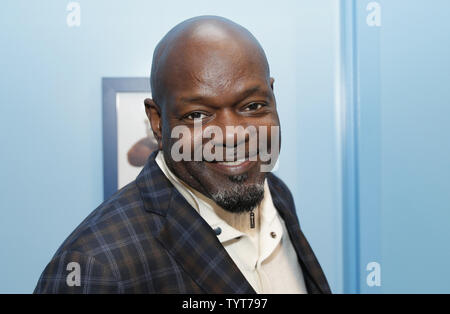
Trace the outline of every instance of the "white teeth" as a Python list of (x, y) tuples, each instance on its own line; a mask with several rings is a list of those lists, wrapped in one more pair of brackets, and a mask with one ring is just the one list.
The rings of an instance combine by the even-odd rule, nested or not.
[(246, 160), (247, 159), (242, 159), (244, 160), (231, 161), (217, 162), (220, 164), (228, 166), (236, 166), (241, 164), (245, 162)]

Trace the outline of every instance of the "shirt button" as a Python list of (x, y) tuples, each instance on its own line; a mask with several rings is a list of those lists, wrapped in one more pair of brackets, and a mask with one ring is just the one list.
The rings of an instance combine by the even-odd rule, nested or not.
[(275, 232), (271, 232), (270, 235), (272, 238), (276, 238), (276, 233)]
[(216, 236), (220, 235), (222, 231), (223, 230), (219, 227), (218, 227), (214, 229)]

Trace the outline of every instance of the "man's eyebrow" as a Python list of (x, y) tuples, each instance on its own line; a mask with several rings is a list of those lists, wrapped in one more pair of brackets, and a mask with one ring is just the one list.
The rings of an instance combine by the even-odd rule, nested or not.
[(187, 103), (199, 103), (203, 102), (208, 98), (201, 96), (193, 96), (191, 97), (184, 97), (180, 98), (181, 101)]
[(242, 93), (241, 99), (243, 100), (252, 95), (256, 93), (261, 91), (262, 89), (260, 85), (257, 85), (253, 87), (246, 90)]
[[(188, 97), (184, 97), (180, 98), (181, 101), (187, 103), (208, 103), (209, 101), (209, 97), (205, 96), (198, 95), (196, 96)], [(242, 92), (240, 96), (240, 101), (241, 101), (256, 93), (261, 91), (262, 89), (260, 85), (257, 85)], [(268, 92), (264, 92), (265, 95)]]

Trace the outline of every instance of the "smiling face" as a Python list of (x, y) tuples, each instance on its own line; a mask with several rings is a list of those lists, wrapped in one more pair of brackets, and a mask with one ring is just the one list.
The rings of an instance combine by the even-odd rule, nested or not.
[[(157, 91), (158, 99), (146, 100), (146, 110), (168, 167), (185, 183), (214, 200), (219, 205), (225, 209), (234, 212), (249, 211), (259, 204), (263, 197), (266, 172), (261, 171), (262, 160), (251, 161), (248, 157), (259, 152), (250, 150), (250, 138), (248, 134), (238, 142), (237, 134), (229, 129), (230, 126), (255, 127), (257, 131), (262, 127), (268, 127), (267, 145), (271, 150), (271, 126), (279, 126), (273, 87), (273, 81), (270, 77), (266, 59), (262, 50), (256, 41), (246, 30), (227, 20), (206, 20), (190, 24), (177, 33), (169, 44), (164, 43), (164, 52), (158, 55), (158, 60), (163, 66), (163, 71), (152, 71), (152, 75), (158, 75), (158, 85), (165, 87)], [(189, 141), (185, 144), (195, 149), (194, 137), (194, 121), (201, 121), (202, 129), (213, 126), (221, 129), (222, 138), (213, 138), (218, 143), (222, 143), (214, 149), (223, 149), (224, 157), (227, 146), (233, 157), (238, 147), (245, 147), (246, 158), (232, 162), (210, 161), (203, 160), (199, 161), (175, 161), (171, 153), (172, 147), (177, 141)], [(183, 139), (171, 138), (171, 131), (178, 126), (187, 127), (193, 136)], [(199, 143), (204, 146), (207, 140), (201, 139)]]

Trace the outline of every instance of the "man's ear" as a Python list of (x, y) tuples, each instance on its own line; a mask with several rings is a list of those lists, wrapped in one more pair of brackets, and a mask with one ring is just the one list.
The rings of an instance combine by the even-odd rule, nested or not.
[(144, 100), (146, 114), (150, 122), (151, 127), (154, 135), (158, 143), (158, 149), (162, 151), (162, 132), (161, 121), (162, 123), (161, 111), (160, 107), (153, 101), (153, 99), (148, 98)]
[(273, 92), (273, 85), (275, 80), (272, 76), (270, 79), (270, 85)]

